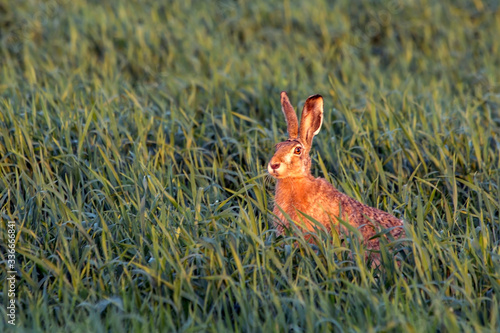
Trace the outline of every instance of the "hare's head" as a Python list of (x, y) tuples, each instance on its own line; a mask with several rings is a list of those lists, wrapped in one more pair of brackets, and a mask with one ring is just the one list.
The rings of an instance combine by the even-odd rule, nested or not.
[(306, 101), (302, 113), (300, 127), (299, 126), (297, 116), (290, 102), (286, 93), (282, 91), (281, 98), (282, 110), (286, 119), (289, 138), (285, 141), (277, 144), (275, 153), (268, 165), (268, 172), (274, 177), (279, 179), (292, 177), (290, 178), (304, 177), (310, 174), (311, 160), (309, 154), (312, 145), (313, 137), (319, 132), (323, 119), (323, 98), (319, 95), (310, 96)]

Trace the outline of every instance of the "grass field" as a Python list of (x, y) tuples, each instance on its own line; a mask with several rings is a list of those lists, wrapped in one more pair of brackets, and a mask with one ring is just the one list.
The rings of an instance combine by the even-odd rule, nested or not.
[[(324, 332), (328, 330), (356, 332), (500, 332), (500, 37), (500, 3), (492, 0), (406, 0), (381, 2), (367, 0), (255, 1), (161, 1), (0, 0), (0, 276), (1, 286), (0, 331), (35, 332), (227, 332)], [(355, 234), (341, 244), (322, 231), (315, 251), (298, 231), (278, 238), (271, 225), (274, 182), (266, 174), (266, 165), (274, 151), (274, 144), (286, 138), (286, 128), (279, 102), (279, 91), (286, 90), (298, 110), (309, 95), (320, 93), (325, 97), (325, 120), (312, 148), (313, 175), (325, 177), (339, 189), (362, 202), (390, 212), (406, 221), (407, 238), (384, 247), (382, 267), (373, 268), (362, 260), (364, 250)], [(16, 327), (7, 323), (7, 221), (16, 222)], [(389, 251), (393, 245), (404, 263), (398, 267)]]

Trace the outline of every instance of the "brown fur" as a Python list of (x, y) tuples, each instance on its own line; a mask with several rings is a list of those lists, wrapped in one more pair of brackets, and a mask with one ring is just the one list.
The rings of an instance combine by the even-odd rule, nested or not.
[[(288, 226), (288, 220), (282, 212), (286, 213), (291, 219), (310, 231), (314, 231), (314, 223), (303, 214), (310, 216), (331, 231), (332, 223), (340, 233), (346, 232), (345, 228), (340, 227), (339, 218), (356, 228), (361, 232), (365, 243), (369, 249), (379, 250), (379, 238), (371, 239), (375, 234), (384, 229), (394, 228), (389, 233), (396, 239), (405, 235), (402, 221), (388, 213), (361, 203), (340, 192), (332, 185), (323, 178), (315, 178), (310, 174), (311, 160), (309, 154), (312, 144), (313, 137), (318, 133), (322, 123), (323, 115), (323, 98), (319, 95), (315, 95), (308, 98), (304, 106), (300, 127), (298, 128), (297, 118), (285, 92), (281, 92), (282, 109), (286, 117), (289, 134), (289, 139), (276, 145), (276, 151), (268, 165), (268, 171), (277, 180), (275, 194), (275, 202), (274, 213), (278, 219), (275, 223), (278, 233), (282, 234)], [(298, 155), (296, 150), (298, 146), (301, 150)]]

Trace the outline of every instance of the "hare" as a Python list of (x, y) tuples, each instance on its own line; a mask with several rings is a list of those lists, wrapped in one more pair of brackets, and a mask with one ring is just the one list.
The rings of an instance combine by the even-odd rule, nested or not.
[(281, 99), (282, 110), (286, 119), (289, 139), (276, 145), (276, 150), (267, 167), (269, 174), (276, 179), (275, 198), (275, 206), (273, 212), (276, 216), (275, 226), (279, 234), (283, 234), (289, 223), (286, 215), (310, 231), (314, 231), (314, 223), (311, 218), (325, 226), (330, 231), (332, 226), (337, 228), (338, 232), (345, 232), (346, 228), (340, 225), (338, 218), (361, 231), (366, 247), (371, 250), (379, 250), (379, 238), (370, 239), (382, 229), (388, 229), (393, 238), (397, 239), (405, 235), (402, 221), (388, 213), (361, 203), (337, 190), (333, 185), (323, 178), (315, 178), (310, 174), (311, 160), (309, 154), (312, 145), (313, 137), (319, 133), (323, 120), (323, 99), (321, 95), (310, 96), (306, 101), (303, 110), (299, 127), (297, 116), (285, 92), (281, 92)]

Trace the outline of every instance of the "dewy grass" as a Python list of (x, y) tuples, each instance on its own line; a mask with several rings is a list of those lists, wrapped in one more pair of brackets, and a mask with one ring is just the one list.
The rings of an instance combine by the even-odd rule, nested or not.
[[(2, 301), (0, 331), (60, 332), (173, 331), (357, 331), (478, 332), (500, 330), (500, 200), (500, 71), (500, 10), (496, 1), (321, 1), (176, 1), (166, 4), (160, 2), (8, 1), (0, 3), (0, 276)], [(319, 93), (325, 98), (325, 120), (313, 146), (313, 175), (325, 177), (346, 194), (404, 219), (408, 238), (382, 245), (382, 267), (374, 268), (363, 260), (365, 250), (355, 232), (345, 239), (318, 229), (317, 241), (312, 247), (298, 227), (277, 238), (272, 226), (273, 181), (264, 174), (275, 145), (287, 136), (278, 98), (280, 90), (287, 90), (292, 99)], [(16, 222), (16, 327), (7, 323), (7, 221)]]

